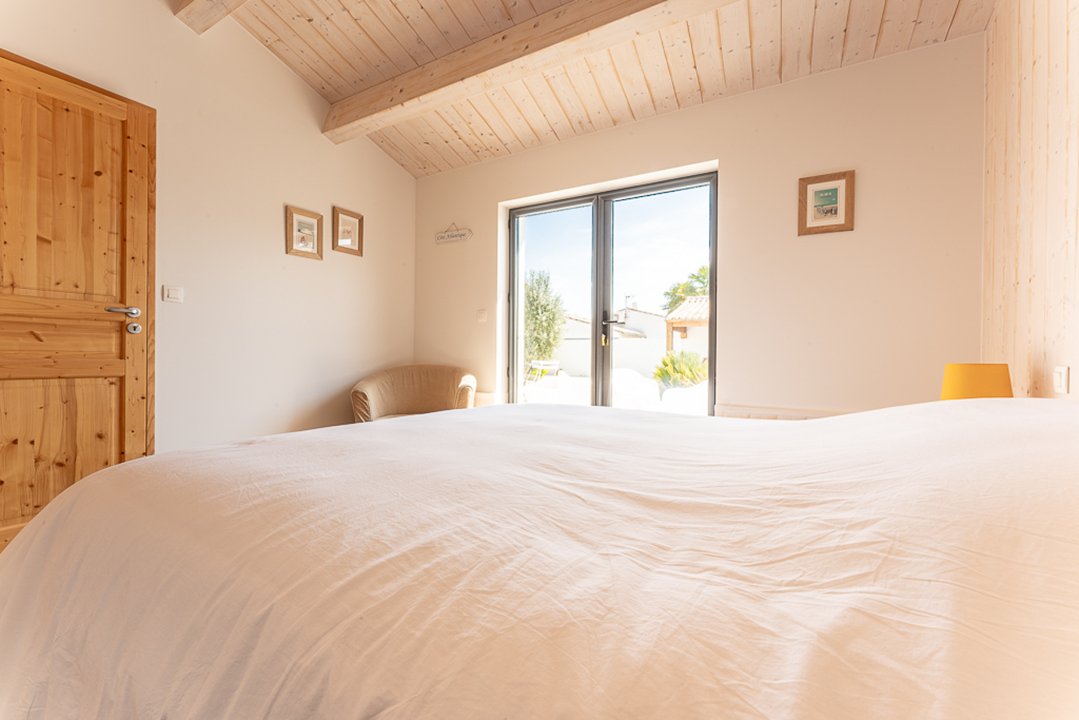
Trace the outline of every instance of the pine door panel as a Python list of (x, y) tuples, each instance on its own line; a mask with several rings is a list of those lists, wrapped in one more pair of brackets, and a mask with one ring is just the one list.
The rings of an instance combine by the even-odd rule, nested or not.
[[(0, 550), (54, 497), (80, 479), (107, 466), (152, 452), (152, 278), (154, 198), (154, 111), (0, 52)], [(139, 307), (144, 314), (137, 319), (106, 311), (111, 307)], [(142, 333), (129, 333), (131, 322), (142, 324)]]
[(4, 154), (0, 172), (4, 197), (12, 199), (5, 207), (5, 242), (0, 248), (1, 284), (13, 293), (45, 297), (63, 297), (111, 302), (119, 301), (121, 224), (123, 184), (123, 123), (17, 86), (6, 86), (0, 96), (0, 124), (5, 130), (2, 146)]
[(50, 500), (79, 479), (119, 461), (122, 442), (119, 429), (120, 381), (115, 378), (74, 378), (68, 379), (17, 380), (0, 382), (0, 437), (5, 438), (0, 450), (0, 527), (19, 527), (29, 521)]

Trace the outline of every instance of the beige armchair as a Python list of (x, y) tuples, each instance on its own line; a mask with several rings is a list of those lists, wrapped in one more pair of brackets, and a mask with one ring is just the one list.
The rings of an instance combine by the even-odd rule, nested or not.
[(351, 401), (356, 422), (367, 422), (382, 418), (474, 407), (476, 380), (474, 376), (461, 368), (433, 365), (414, 365), (393, 368), (378, 372), (359, 381), (351, 390)]

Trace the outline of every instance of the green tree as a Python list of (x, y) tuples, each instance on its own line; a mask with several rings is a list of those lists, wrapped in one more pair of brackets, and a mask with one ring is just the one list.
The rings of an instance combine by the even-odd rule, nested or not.
[(545, 271), (529, 271), (525, 288), (524, 327), (524, 351), (526, 363), (536, 360), (551, 360), (561, 341), (562, 332), (565, 321), (565, 314), (561, 298), (551, 288), (549, 274)]
[(665, 292), (666, 302), (663, 309), (667, 312), (672, 311), (688, 297), (709, 295), (709, 266), (702, 266), (698, 271), (690, 274), (687, 280), (673, 285)]

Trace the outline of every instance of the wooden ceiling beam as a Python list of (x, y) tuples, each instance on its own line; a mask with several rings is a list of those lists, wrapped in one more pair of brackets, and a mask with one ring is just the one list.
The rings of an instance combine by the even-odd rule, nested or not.
[(200, 35), (230, 15), (247, 1), (245, 0), (180, 0), (174, 14), (192, 29)]
[(558, 66), (571, 59), (606, 49), (667, 26), (710, 12), (740, 0), (572, 0), (567, 3), (480, 41), (367, 89), (333, 104), (324, 125), (324, 133), (335, 142), (343, 142), (416, 117), (432, 109), (454, 103)]

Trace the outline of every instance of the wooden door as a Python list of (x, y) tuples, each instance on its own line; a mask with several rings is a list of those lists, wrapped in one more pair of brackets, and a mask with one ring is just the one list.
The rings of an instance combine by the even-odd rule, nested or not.
[[(106, 466), (151, 453), (153, 446), (153, 294), (155, 111), (0, 51), (0, 550), (52, 498), (81, 478)], [(138, 319), (108, 309), (139, 308)]]

